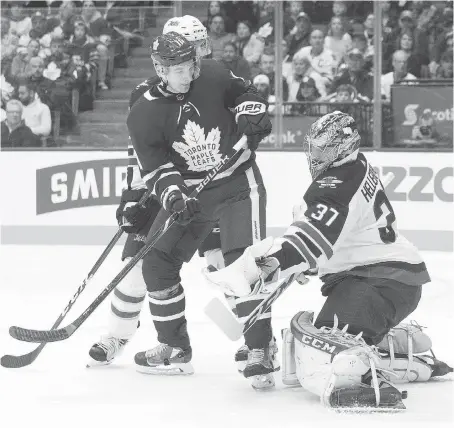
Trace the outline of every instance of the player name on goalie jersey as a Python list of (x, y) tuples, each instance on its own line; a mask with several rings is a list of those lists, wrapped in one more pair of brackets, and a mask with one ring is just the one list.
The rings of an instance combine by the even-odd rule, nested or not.
[(361, 192), (367, 202), (368, 202), (372, 199), (375, 194), (380, 182), (377, 172), (369, 165), (369, 166), (365, 180), (365, 181), (362, 187)]

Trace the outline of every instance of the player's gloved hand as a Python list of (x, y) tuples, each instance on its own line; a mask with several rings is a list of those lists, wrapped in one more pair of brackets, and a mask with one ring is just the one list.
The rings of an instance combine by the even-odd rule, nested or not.
[(200, 212), (200, 203), (198, 199), (194, 198), (189, 198), (179, 189), (175, 189), (170, 192), (165, 201), (164, 208), (168, 211), (172, 213), (178, 213), (176, 221), (181, 224), (186, 224), (190, 222), (196, 214)]
[(272, 125), (270, 118), (267, 111), (267, 104), (257, 101), (244, 101), (235, 108), (236, 115), (236, 119), (238, 126), (238, 132), (241, 136), (243, 134), (247, 136), (249, 150), (256, 150), (260, 142), (271, 133)]
[(116, 216), (118, 224), (126, 233), (138, 233), (147, 223), (150, 217), (150, 210), (151, 198), (148, 198), (146, 202), (142, 205), (138, 203), (147, 190), (145, 189), (137, 189), (129, 190), (127, 189), (123, 191), (120, 204), (116, 211)]

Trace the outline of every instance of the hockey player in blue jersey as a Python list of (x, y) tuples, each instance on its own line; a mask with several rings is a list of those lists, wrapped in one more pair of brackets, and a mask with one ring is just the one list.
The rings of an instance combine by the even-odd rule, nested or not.
[(274, 239), (270, 237), (248, 248), (241, 257), (229, 266), (216, 272), (206, 274), (210, 281), (237, 295), (248, 296), (260, 281), (287, 277), (291, 274), (317, 268), (323, 284), (321, 291), (327, 299), (314, 321), (311, 311), (300, 312), (292, 319), (291, 328), (284, 330), (283, 381), (289, 384), (300, 384), (306, 389), (320, 396), (323, 404), (329, 407), (368, 407), (386, 409), (402, 409), (405, 396), (390, 382), (421, 381), (445, 374), (453, 370), (430, 354), (431, 341), (419, 326), (401, 322), (414, 311), (420, 301), (422, 286), (430, 281), (425, 264), (415, 247), (397, 231), (395, 214), (376, 171), (359, 150), (360, 138), (354, 118), (337, 110), (320, 118), (312, 124), (305, 139), (309, 167), (313, 180), (304, 197), (304, 207), (284, 236)]
[[(92, 346), (89, 352), (91, 358), (89, 365), (110, 364), (122, 351), (125, 345), (135, 333), (145, 296), (146, 287), (141, 276), (141, 262), (128, 277), (117, 287), (112, 298), (109, 320), (109, 332)], [(146, 186), (140, 176), (133, 146), (128, 147), (129, 166), (128, 171), (128, 188), (123, 191), (120, 206), (117, 211), (118, 224), (128, 233), (122, 256), (122, 260), (128, 260), (136, 254), (144, 244), (145, 239), (161, 207), (158, 201), (151, 199), (142, 209), (137, 203), (146, 191)], [(163, 35), (173, 30), (182, 35), (195, 47), (197, 57), (202, 58), (210, 54), (210, 42), (205, 28), (197, 18), (188, 15), (169, 19), (163, 29)], [(220, 229), (216, 225), (208, 236), (199, 247), (199, 254), (207, 259), (207, 264), (220, 268), (224, 266), (224, 261), (221, 249)], [(154, 76), (139, 84), (131, 93), (129, 104), (130, 110), (142, 95), (160, 84), (161, 80), (158, 76)], [(243, 344), (236, 353), (235, 358), (239, 371), (243, 372), (248, 356), (249, 350), (247, 346)], [(273, 337), (270, 344), (275, 370), (279, 369), (279, 364), (277, 358), (277, 348)], [(235, 299), (227, 296), (229, 304), (236, 313)]]

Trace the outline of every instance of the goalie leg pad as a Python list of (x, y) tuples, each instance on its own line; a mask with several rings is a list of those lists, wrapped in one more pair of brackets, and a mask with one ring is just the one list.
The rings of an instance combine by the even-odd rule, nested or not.
[(361, 337), (361, 333), (355, 336), (347, 333), (348, 324), (342, 330), (338, 330), (338, 320), (335, 315), (333, 327), (326, 327), (316, 328), (313, 324), (313, 312), (300, 312), (291, 321), (291, 331), (295, 340), (295, 352), (296, 374), (302, 387), (320, 397), (322, 404), (328, 407), (347, 407), (354, 408), (359, 407), (388, 408), (404, 408), (402, 401), (403, 396), (395, 387), (388, 382), (381, 381), (381, 373), (378, 373), (380, 362), (380, 357), (377, 351), (366, 343)]

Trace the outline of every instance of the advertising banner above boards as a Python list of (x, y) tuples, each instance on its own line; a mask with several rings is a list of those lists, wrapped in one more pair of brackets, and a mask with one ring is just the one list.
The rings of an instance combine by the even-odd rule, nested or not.
[[(45, 244), (82, 245), (87, 244), (106, 245), (116, 230), (115, 212), (126, 177), (125, 151), (28, 151), (24, 152), (2, 152), (0, 158), (0, 181), (2, 200), (8, 202), (1, 204), (1, 244)], [(366, 152), (366, 155), (382, 176), (390, 172), (395, 176), (387, 186), (387, 193), (396, 213), (398, 229), (421, 249), (430, 250), (453, 251), (454, 211), (453, 153)], [(267, 211), (268, 233), (277, 236), (291, 223), (293, 206), (300, 203), (304, 193), (311, 180), (304, 152), (258, 152), (257, 157), (267, 189), (268, 197)]]
[(415, 147), (421, 146), (428, 147), (434, 146), (439, 147), (453, 147), (453, 81), (432, 82), (416, 81), (409, 81), (405, 84), (393, 85), (391, 91), (392, 106), (394, 124), (394, 142), (402, 146)]

